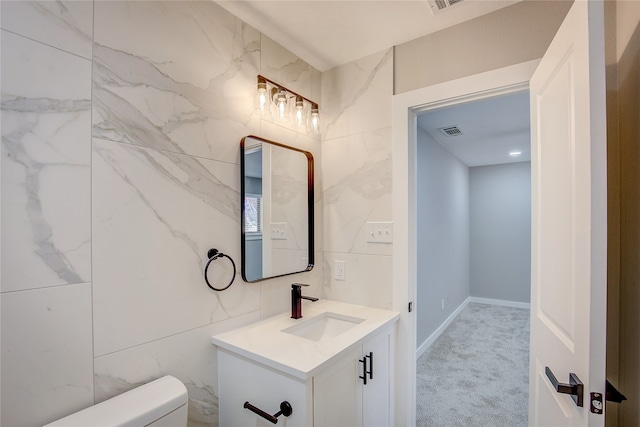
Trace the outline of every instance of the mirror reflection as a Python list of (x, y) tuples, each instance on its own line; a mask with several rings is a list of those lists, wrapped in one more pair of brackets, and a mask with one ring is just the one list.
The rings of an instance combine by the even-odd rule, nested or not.
[(271, 278), (311, 270), (313, 266), (313, 158), (310, 152), (287, 146), (283, 144), (254, 136), (246, 136), (241, 141), (242, 154), (241, 159), (242, 182), (241, 186), (242, 208), (242, 278), (249, 283)]

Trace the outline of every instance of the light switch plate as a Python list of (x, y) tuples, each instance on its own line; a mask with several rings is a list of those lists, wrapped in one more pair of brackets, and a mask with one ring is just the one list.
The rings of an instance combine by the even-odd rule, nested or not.
[(281, 223), (272, 223), (271, 226), (271, 239), (274, 240), (286, 240), (287, 238), (287, 224), (288, 223), (285, 222)]
[(335, 261), (334, 270), (334, 279), (342, 281), (346, 280), (346, 262), (343, 260), (337, 260)]
[(367, 234), (367, 242), (374, 243), (393, 243), (393, 222), (367, 222), (366, 226)]

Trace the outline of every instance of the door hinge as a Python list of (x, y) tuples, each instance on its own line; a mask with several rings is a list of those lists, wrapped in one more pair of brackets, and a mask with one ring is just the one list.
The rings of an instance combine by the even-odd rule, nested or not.
[(413, 302), (409, 302), (408, 305), (408, 311), (410, 314), (413, 310)]

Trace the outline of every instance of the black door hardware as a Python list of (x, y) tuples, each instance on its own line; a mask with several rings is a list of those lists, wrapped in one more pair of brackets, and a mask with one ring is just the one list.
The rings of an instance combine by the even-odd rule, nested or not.
[(569, 374), (569, 384), (563, 383), (559, 383), (549, 367), (545, 367), (545, 372), (547, 376), (551, 382), (554, 388), (558, 393), (569, 394), (575, 402), (578, 407), (583, 407), (583, 384), (577, 376), (576, 374), (572, 373)]
[[(367, 383), (367, 375), (369, 375), (369, 379), (373, 380), (373, 352), (368, 353), (370, 354), (364, 356), (363, 358), (358, 361), (363, 364), (363, 375), (358, 377), (363, 380), (364, 385), (368, 384)], [(367, 358), (369, 362), (369, 369), (367, 369)]]
[[(620, 403), (625, 400), (627, 400), (625, 396), (621, 393), (607, 380), (606, 383), (605, 400), (611, 402), (616, 403)], [(603, 394), (596, 392), (591, 392), (591, 412), (597, 414), (602, 414), (604, 405), (603, 404)]]
[(246, 401), (243, 407), (249, 410), (266, 419), (272, 423), (277, 425), (278, 419), (277, 419), (281, 414), (288, 418), (292, 413), (292, 407), (289, 402), (285, 401), (281, 402), (280, 407), (280, 411), (272, 415), (258, 408)]
[(623, 403), (621, 402), (628, 399), (621, 393), (607, 380), (606, 383), (606, 400), (609, 401), (616, 403)]
[(597, 414), (602, 414), (603, 412), (603, 398), (602, 393), (594, 392), (590, 392), (591, 398), (591, 402), (590, 409), (592, 413)]

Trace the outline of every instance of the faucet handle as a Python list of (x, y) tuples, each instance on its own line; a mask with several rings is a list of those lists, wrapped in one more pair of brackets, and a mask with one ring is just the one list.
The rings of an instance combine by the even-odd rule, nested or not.
[(292, 287), (298, 286), (299, 287), (303, 286), (306, 287), (311, 286), (308, 284), (298, 283), (294, 283), (293, 282)]

